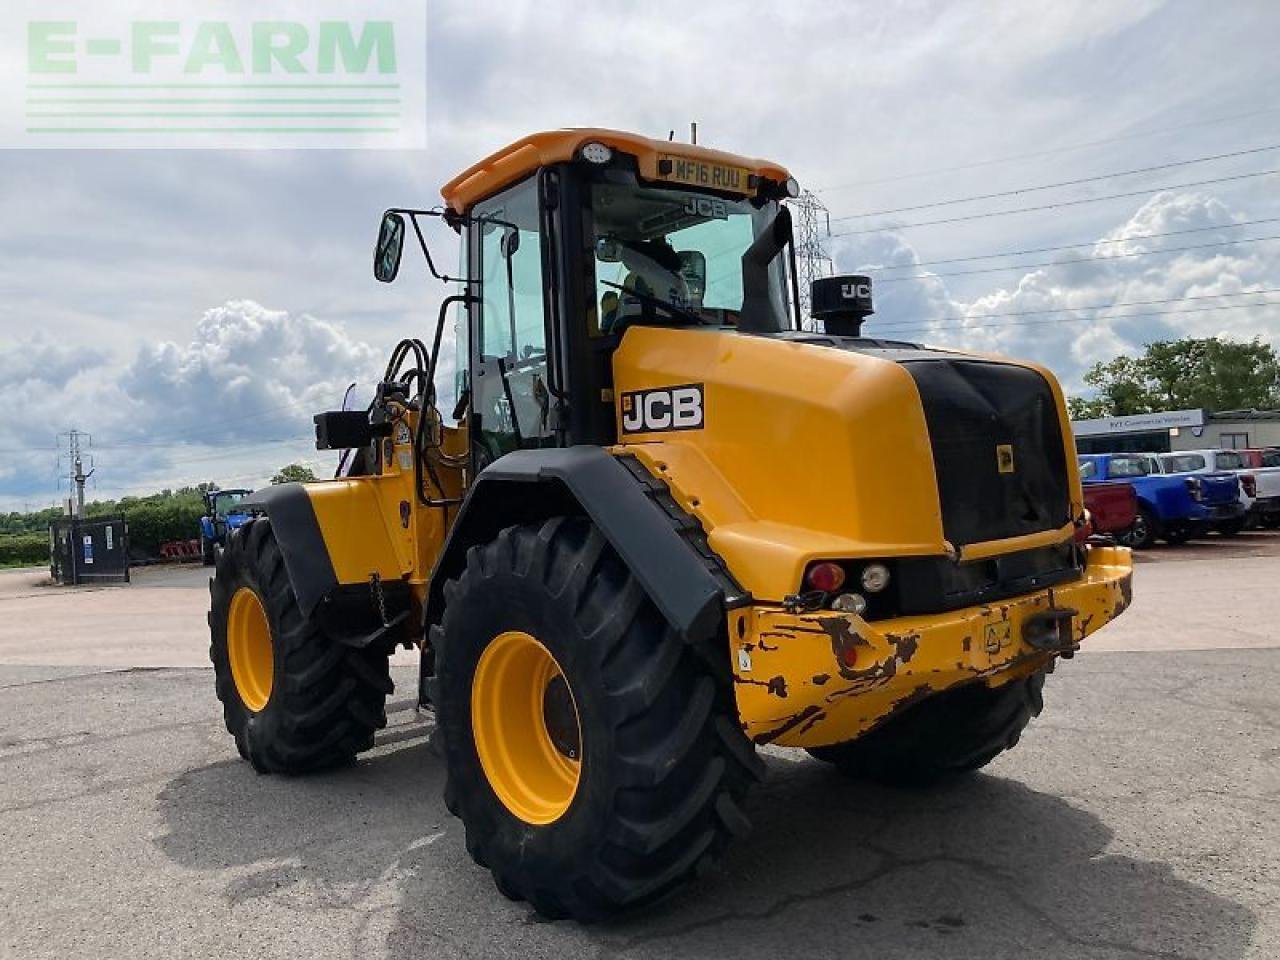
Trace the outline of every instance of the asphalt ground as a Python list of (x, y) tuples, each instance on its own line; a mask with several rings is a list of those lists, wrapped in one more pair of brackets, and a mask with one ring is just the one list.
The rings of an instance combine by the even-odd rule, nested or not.
[(906, 958), (1257, 958), (1280, 958), (1280, 534), (1253, 534), (1141, 555), (1132, 608), (1048, 680), (1045, 712), (1014, 750), (968, 781), (928, 793), (898, 791), (847, 782), (805, 755), (773, 748), (765, 755), (770, 777), (748, 802), (755, 833), (732, 849), (721, 866), (668, 904), (605, 926), (549, 923), (501, 897), (465, 852), (460, 824), (444, 811), (430, 719), (414, 713), (412, 660), (398, 660), (390, 723), (374, 750), (349, 769), (308, 777), (257, 776), (238, 757), (222, 726), (207, 660), (205, 571), (199, 568), (143, 569), (129, 586), (71, 590), (42, 586), (39, 572), (0, 572), (0, 958), (553, 957)]

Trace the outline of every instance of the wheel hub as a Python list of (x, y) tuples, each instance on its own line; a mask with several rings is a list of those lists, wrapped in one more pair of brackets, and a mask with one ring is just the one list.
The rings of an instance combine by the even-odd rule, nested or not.
[(567, 683), (562, 675), (558, 674), (548, 682), (543, 695), (543, 721), (552, 743), (563, 756), (571, 760), (578, 760), (580, 756), (580, 737), (577, 714)]

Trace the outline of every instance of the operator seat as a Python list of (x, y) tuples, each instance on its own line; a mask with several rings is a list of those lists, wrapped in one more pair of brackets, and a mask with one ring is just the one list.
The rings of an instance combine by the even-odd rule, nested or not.
[[(671, 270), (643, 251), (624, 245), (621, 249), (621, 260), (629, 271), (621, 285), (626, 289), (681, 305), (688, 304), (690, 290), (687, 282), (678, 270)], [(654, 309), (636, 298), (629, 302), (625, 294), (611, 288), (601, 299), (601, 331), (607, 334), (622, 334), (628, 326), (638, 322), (643, 322), (647, 312)]]

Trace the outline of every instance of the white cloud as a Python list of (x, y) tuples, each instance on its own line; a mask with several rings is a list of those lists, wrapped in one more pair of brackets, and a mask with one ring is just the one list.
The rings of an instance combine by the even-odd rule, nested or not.
[(102, 496), (211, 479), (224, 483), (264, 478), (286, 461), (318, 458), (311, 442), (313, 412), (337, 408), (350, 381), (372, 383), (381, 373), (382, 351), (353, 337), (339, 324), (238, 299), (203, 313), (188, 343), (162, 342), (141, 347), (128, 365), (100, 366), (101, 354), (81, 348), (62, 348), (44, 343), (17, 345), (0, 353), (0, 391), (12, 404), (7, 424), (0, 425), (0, 447), (11, 451), (0, 468), (0, 501), (51, 496), (55, 434), (73, 426), (93, 436), (92, 452)]
[(106, 355), (100, 350), (84, 346), (54, 343), (38, 335), (6, 346), (0, 354), (0, 395), (6, 395), (12, 391), (65, 386), (68, 380), (82, 371), (102, 362)]
[[(752, 13), (727, 0), (583, 5), (554, 0), (433, 0), (431, 7), (427, 152), (6, 151), (0, 158), (0, 446), (0, 498), (51, 490), (54, 433), (73, 424), (98, 434), (102, 483), (168, 483), (272, 465), (284, 448), (242, 446), (310, 432), (310, 412), (332, 405), (366, 358), (376, 366), (399, 336), (430, 336), (439, 290), (411, 270), (392, 288), (370, 279), (370, 248), (380, 210), (393, 205), (432, 206), (440, 184), (479, 157), (533, 130), (572, 125), (612, 126), (660, 136), (698, 120), (702, 143), (786, 162), (806, 186), (862, 185), (824, 194), (836, 216), (1060, 181), (1270, 144), (1273, 136), (1257, 114), (1273, 109), (1280, 64), (1273, 48), (1280, 7), (1255, 4), (1246, 12), (1197, 17), (1185, 1), (1036, 6), (915, 0), (838, 3), (804, 0)], [(1102, 245), (1111, 262), (931, 281), (888, 283), (889, 269), (876, 269), (878, 312), (867, 327), (933, 323), (928, 339), (1049, 360), (1071, 387), (1089, 362), (1137, 346), (1150, 335), (1276, 333), (1266, 310), (1206, 312), (1160, 318), (988, 328), (977, 314), (1236, 291), (1279, 285), (1274, 244), (1252, 244), (1163, 257), (1123, 258), (1116, 254), (1179, 242), (1150, 234), (1266, 215), (1272, 204), (1274, 177), (1239, 181), (1208, 196), (1164, 196), (1124, 217), (1111, 202), (851, 240), (842, 246), (841, 265), (900, 265), (985, 251), (1124, 237), (1127, 243)], [(56, 346), (38, 383), (15, 354), (35, 329)], [(1205, 178), (1255, 172), (1271, 161), (1263, 154), (1204, 167)], [(457, 238), (433, 225), (427, 232), (441, 264), (452, 262)], [(198, 440), (173, 448), (105, 448), (107, 441), (142, 443), (171, 437)], [(1116, 182), (1114, 192), (1194, 179), (1153, 175)], [(1113, 192), (1109, 183), (1061, 194), (1073, 198)], [(974, 161), (1029, 153), (1032, 159), (986, 165)], [(1221, 238), (1209, 230), (1184, 242)]]
[[(1242, 231), (1203, 229), (1238, 223), (1250, 218), (1209, 193), (1161, 193), (1152, 197), (1099, 239), (1125, 242), (1095, 244), (1091, 261), (1038, 267), (966, 301), (949, 294), (946, 277), (931, 273), (933, 279), (883, 280), (876, 286), (877, 314), (865, 329), (871, 335), (900, 336), (945, 345), (1033, 359), (1052, 367), (1070, 392), (1082, 389), (1081, 375), (1095, 362), (1126, 353), (1137, 353), (1152, 340), (1188, 336), (1220, 336), (1246, 340), (1258, 335), (1280, 347), (1280, 298), (1271, 306), (1254, 306), (1268, 298), (1248, 291), (1280, 288), (1280, 243), (1236, 243)], [(919, 264), (915, 249), (898, 234), (868, 234), (833, 240), (833, 251), (840, 270), (870, 270)], [(1172, 247), (1198, 247), (1169, 255), (1131, 256)], [(1143, 301), (1158, 302), (1103, 311), (1085, 308)], [(1200, 231), (1175, 237), (1145, 238), (1190, 229)], [(1081, 252), (1064, 253), (1059, 259), (1082, 259)]]
[[(351, 338), (341, 326), (306, 315), (268, 309), (253, 301), (239, 300), (207, 311), (196, 326), (192, 340), (185, 345), (169, 342), (143, 347), (120, 379), (121, 388), (134, 409), (135, 432), (139, 437), (161, 430), (172, 436), (182, 429), (188, 438), (213, 442), (265, 438), (283, 429), (306, 431), (312, 411), (338, 405), (348, 382), (375, 378), (379, 357), (371, 345)], [(266, 419), (262, 416), (270, 411), (279, 415)]]

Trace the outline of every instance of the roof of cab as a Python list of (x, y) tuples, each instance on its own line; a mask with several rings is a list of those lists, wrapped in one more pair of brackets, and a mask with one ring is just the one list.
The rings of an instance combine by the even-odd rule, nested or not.
[(658, 164), (661, 157), (691, 159), (743, 168), (757, 176), (783, 183), (790, 175), (785, 168), (773, 162), (738, 155), (694, 145), (653, 139), (626, 132), (593, 128), (575, 128), (531, 134), (477, 162), (444, 185), (441, 194), (448, 208), (458, 214), (466, 213), (475, 203), (530, 175), (540, 167), (574, 159), (583, 145), (593, 142), (604, 143), (619, 152), (636, 156), (641, 178), (659, 180)]

